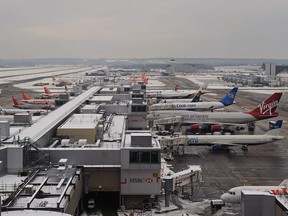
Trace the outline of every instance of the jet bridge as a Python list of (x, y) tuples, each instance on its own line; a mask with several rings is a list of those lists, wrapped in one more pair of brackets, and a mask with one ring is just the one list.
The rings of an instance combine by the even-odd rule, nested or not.
[(183, 187), (190, 184), (191, 188), (190, 194), (191, 198), (193, 197), (195, 189), (199, 189), (201, 183), (203, 182), (202, 171), (201, 167), (198, 165), (188, 165), (188, 169), (183, 170), (178, 172), (174, 172), (169, 169), (166, 164), (163, 164), (162, 171), (162, 179), (164, 180), (165, 200), (165, 206), (169, 208), (169, 198), (171, 193), (173, 193), (179, 189), (182, 188), (182, 195), (184, 195), (185, 191), (184, 193)]
[(181, 136), (177, 137), (162, 137), (159, 141), (161, 148), (166, 149), (168, 150), (168, 154), (166, 154), (170, 157), (172, 157), (172, 155), (183, 155), (185, 151), (185, 147), (186, 147), (188, 142), (188, 138), (185, 136)]
[(175, 117), (166, 118), (158, 119), (154, 120), (153, 123), (154, 126), (159, 125), (175, 124), (183, 123), (182, 122), (182, 120), (183, 118), (179, 116), (177, 116)]

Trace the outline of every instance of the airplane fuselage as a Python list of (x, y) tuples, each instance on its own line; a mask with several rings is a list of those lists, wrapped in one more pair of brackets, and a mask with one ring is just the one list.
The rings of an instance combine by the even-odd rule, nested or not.
[(150, 112), (147, 116), (147, 119), (150, 120), (165, 118), (177, 117), (181, 117), (183, 118), (182, 123), (187, 124), (200, 123), (219, 124), (223, 123), (224, 124), (244, 124), (252, 122), (257, 120), (254, 116), (247, 113), (237, 112), (199, 112), (180, 110), (163, 110), (159, 111), (154, 111)]
[(33, 99), (29, 100), (22, 100), (23, 102), (31, 104), (54, 104), (55, 102), (55, 100), (51, 99)]
[(228, 193), (224, 193), (221, 197), (222, 200), (226, 203), (240, 203), (241, 201), (241, 192), (242, 190), (253, 191), (260, 191), (264, 192), (277, 191), (281, 190), (279, 186), (241, 186), (237, 187), (230, 189)]
[(188, 135), (187, 138), (187, 144), (190, 145), (215, 145), (219, 144), (219, 145), (223, 144), (224, 146), (235, 145), (258, 145), (267, 143), (283, 139), (285, 138), (282, 136), (271, 135), (267, 135), (263, 134), (265, 135)]
[(187, 103), (179, 102), (175, 102), (171, 103), (162, 103), (151, 105), (149, 108), (149, 110), (190, 110), (212, 110), (222, 108), (225, 106), (223, 103), (219, 102), (191, 102)]

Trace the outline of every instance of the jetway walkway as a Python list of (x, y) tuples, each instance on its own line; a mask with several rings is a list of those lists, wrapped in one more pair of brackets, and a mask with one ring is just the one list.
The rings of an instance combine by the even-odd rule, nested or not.
[(165, 206), (168, 207), (169, 205), (169, 196), (176, 191), (181, 188), (182, 190), (182, 195), (184, 195), (184, 186), (191, 184), (190, 185), (191, 199), (195, 194), (196, 188), (199, 189), (200, 185), (203, 181), (202, 170), (200, 166), (198, 165), (188, 165), (188, 168), (184, 170), (178, 172), (174, 172), (167, 167), (167, 164), (163, 163), (162, 164), (162, 171), (161, 176), (164, 181), (165, 199)]
[[(57, 109), (49, 113), (44, 117), (42, 118), (30, 127), (28, 127), (19, 132), (20, 133), (16, 135), (18, 140), (22, 141), (25, 137), (29, 137), (31, 141), (36, 143), (39, 147), (43, 147), (48, 141), (49, 136), (49, 132), (52, 130), (64, 120), (91, 96), (102, 88), (103, 87), (92, 87), (78, 96), (63, 105)], [(6, 141), (4, 142), (8, 144), (15, 142), (15, 140), (13, 136)], [(44, 137), (44, 136), (48, 138), (45, 139), (40, 141), (39, 140)]]
[(180, 117), (177, 116), (176, 117), (166, 118), (158, 119), (153, 121), (153, 124), (154, 126), (159, 125), (176, 124), (178, 124), (182, 122), (182, 117), (178, 116)]

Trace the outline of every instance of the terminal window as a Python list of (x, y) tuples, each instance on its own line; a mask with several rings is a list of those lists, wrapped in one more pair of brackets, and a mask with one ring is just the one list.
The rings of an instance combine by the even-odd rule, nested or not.
[(136, 106), (134, 104), (132, 107), (132, 112), (146, 112), (147, 110), (147, 106), (145, 105), (138, 106), (140, 105)]
[(149, 163), (155, 164), (160, 163), (160, 152), (158, 151), (130, 151), (130, 163), (140, 163), (151, 164)]

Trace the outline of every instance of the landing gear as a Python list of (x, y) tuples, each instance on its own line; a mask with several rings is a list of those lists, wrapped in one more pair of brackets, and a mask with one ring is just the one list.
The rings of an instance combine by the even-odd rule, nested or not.
[(240, 148), (244, 151), (248, 151), (248, 146), (246, 145), (244, 145)]
[(229, 153), (230, 151), (230, 150), (227, 146), (217, 145), (213, 145), (211, 148), (211, 150), (217, 152), (215, 151), (221, 152), (225, 152)]

